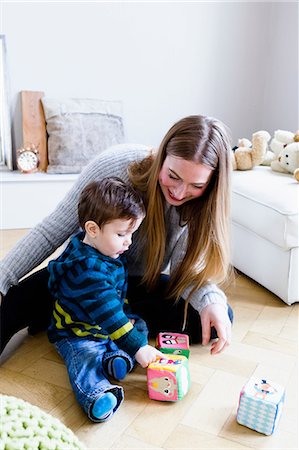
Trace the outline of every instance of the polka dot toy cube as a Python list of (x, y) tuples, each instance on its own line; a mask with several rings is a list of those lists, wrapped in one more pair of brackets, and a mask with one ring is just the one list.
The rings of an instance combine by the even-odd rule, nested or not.
[(240, 396), (237, 417), (237, 422), (260, 433), (267, 435), (271, 435), (274, 431), (280, 418), (284, 401), (285, 392), (283, 387), (267, 379), (263, 379), (251, 378), (242, 389)]
[(188, 359), (183, 355), (165, 354), (165, 358), (160, 358), (148, 366), (147, 373), (147, 381), (149, 397), (154, 400), (167, 401), (173, 402), (182, 399), (187, 393), (190, 387), (190, 377)]
[(189, 346), (189, 336), (185, 334), (176, 333), (168, 332), (160, 332), (157, 337), (156, 342), (156, 346), (162, 353), (173, 354), (177, 354), (182, 355), (188, 358), (190, 353)]

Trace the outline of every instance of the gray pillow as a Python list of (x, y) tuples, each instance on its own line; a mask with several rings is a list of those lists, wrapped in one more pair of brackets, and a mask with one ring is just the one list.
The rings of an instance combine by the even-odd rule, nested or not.
[(87, 163), (103, 150), (112, 145), (118, 144), (124, 142), (124, 135), (122, 115), (122, 103), (118, 101), (107, 101), (96, 99), (56, 99), (44, 97), (41, 99), (45, 115), (48, 138), (48, 158), (49, 164), (47, 168), (47, 173), (79, 173)]

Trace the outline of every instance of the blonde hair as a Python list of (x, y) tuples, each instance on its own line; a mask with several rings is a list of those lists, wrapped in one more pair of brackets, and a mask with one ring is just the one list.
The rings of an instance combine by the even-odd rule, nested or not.
[(153, 287), (157, 281), (160, 274), (165, 253), (166, 237), (164, 215), (164, 197), (159, 184), (159, 176), (164, 160), (168, 154), (211, 167), (213, 171), (212, 177), (206, 190), (202, 196), (190, 201), (186, 202), (178, 208), (182, 224), (186, 224), (188, 228), (188, 240), (185, 255), (182, 255), (182, 260), (170, 277), (169, 296), (178, 300), (186, 289), (192, 285), (192, 289), (188, 297), (202, 286), (208, 282), (223, 283), (231, 272), (229, 244), (230, 240), (230, 186), (231, 172), (230, 141), (227, 130), (223, 123), (211, 117), (201, 116), (190, 116), (181, 120), (172, 126), (165, 136), (156, 154), (132, 165), (129, 169), (129, 176), (135, 187), (144, 193), (147, 215), (142, 227), (147, 239), (147, 260), (146, 269), (143, 280), (149, 288)]

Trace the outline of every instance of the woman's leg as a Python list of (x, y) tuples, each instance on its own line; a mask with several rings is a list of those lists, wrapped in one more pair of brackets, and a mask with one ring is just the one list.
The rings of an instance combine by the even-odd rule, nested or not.
[[(149, 336), (155, 338), (160, 331), (182, 332), (184, 317), (184, 313), (185, 303), (184, 299), (180, 299), (177, 303), (172, 299), (165, 299), (169, 275), (161, 275), (158, 284), (154, 290), (148, 291), (145, 286), (141, 283), (141, 277), (129, 277), (128, 290), (127, 295), (133, 312), (141, 316), (145, 321), (149, 329)], [(184, 333), (189, 335), (191, 343), (202, 343), (202, 328), (199, 313), (189, 304), (188, 306), (186, 327)], [(213, 328), (211, 331), (211, 338), (217, 338), (216, 332)], [(233, 318), (233, 314), (230, 306), (228, 312), (231, 322)]]
[(16, 286), (11, 287), (7, 294), (2, 300), (0, 313), (1, 323), (0, 354), (13, 335), (20, 330), (27, 327), (30, 334), (35, 334), (46, 329), (49, 325), (53, 307), (53, 300), (48, 289), (48, 281), (49, 275), (46, 268), (33, 274), (22, 281)]

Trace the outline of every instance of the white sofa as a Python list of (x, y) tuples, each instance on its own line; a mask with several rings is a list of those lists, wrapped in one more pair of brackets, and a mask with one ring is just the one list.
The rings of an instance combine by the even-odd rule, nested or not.
[(274, 171), (269, 167), (259, 166), (250, 171), (234, 171), (232, 186), (232, 262), (235, 268), (242, 272), (275, 294), (289, 305), (299, 301), (298, 271), (299, 246), (298, 227), (299, 183), (289, 174), (282, 174)]

